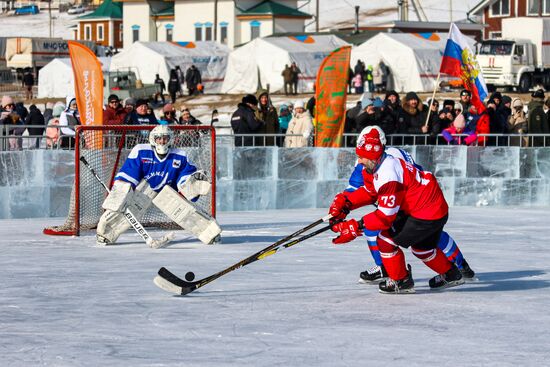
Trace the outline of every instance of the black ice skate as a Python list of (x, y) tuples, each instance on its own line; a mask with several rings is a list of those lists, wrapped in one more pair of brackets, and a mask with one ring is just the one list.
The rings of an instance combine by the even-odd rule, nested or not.
[(379, 284), (379, 292), (387, 294), (398, 294), (415, 293), (414, 286), (414, 281), (412, 277), (412, 271), (410, 265), (408, 265), (408, 275), (403, 279), (397, 281), (390, 278), (387, 279), (383, 282)]
[(471, 281), (476, 280), (475, 275), (475, 273), (471, 268), (465, 259), (464, 259), (462, 263), (462, 267), (460, 268), (459, 269), (465, 281)]
[(384, 280), (388, 277), (387, 273), (383, 265), (379, 266), (372, 267), (372, 268), (360, 273), (360, 277), (358, 282), (364, 284), (370, 284), (375, 283), (377, 284)]
[(442, 289), (457, 286), (463, 284), (465, 282), (460, 270), (453, 264), (450, 270), (443, 274), (436, 275), (436, 276), (429, 280), (429, 284), (430, 288), (435, 289)]

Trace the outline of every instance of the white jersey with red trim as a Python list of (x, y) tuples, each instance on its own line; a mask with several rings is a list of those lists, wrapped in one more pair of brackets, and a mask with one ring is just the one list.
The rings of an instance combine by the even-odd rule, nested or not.
[(378, 202), (377, 210), (365, 216), (364, 221), (365, 228), (369, 230), (383, 230), (390, 227), (399, 211), (418, 219), (429, 220), (441, 219), (448, 214), (448, 206), (435, 177), (430, 173), (419, 170), (412, 164), (387, 154), (373, 175), (369, 174), (363, 169), (364, 186), (348, 195), (352, 203), (364, 201), (367, 197), (371, 197), (374, 191)]

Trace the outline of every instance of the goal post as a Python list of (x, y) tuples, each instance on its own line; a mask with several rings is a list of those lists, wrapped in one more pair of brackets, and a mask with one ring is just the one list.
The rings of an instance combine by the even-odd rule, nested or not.
[[(101, 205), (106, 196), (105, 190), (89, 171), (81, 167), (80, 157), (85, 157), (89, 164), (107, 186), (111, 188), (115, 177), (124, 163), (132, 148), (138, 144), (149, 144), (149, 132), (157, 125), (109, 125), (107, 126), (80, 126), (76, 127), (75, 144), (75, 178), (70, 199), (69, 212), (64, 225), (45, 228), (43, 232), (50, 235), (79, 235), (82, 230), (91, 230), (95, 228), (103, 212)], [(212, 188), (209, 194), (201, 197), (194, 204), (199, 210), (215, 217), (216, 212), (216, 140), (214, 127), (198, 125), (194, 126), (169, 125), (173, 132), (172, 148), (180, 149), (184, 151), (190, 162), (200, 170), (207, 172), (212, 184)], [(175, 229), (180, 228), (153, 205), (140, 221), (145, 227), (156, 227), (166, 229)]]

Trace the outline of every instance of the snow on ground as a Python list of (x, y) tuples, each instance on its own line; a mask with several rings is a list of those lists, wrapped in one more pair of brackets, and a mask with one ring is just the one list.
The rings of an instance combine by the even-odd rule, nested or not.
[(372, 265), (365, 239), (359, 239), (345, 246), (331, 246), (329, 234), (323, 234), (231, 273), (184, 297), (173, 296), (156, 287), (152, 281), (159, 267), (165, 266), (182, 276), (191, 269), (201, 278), (228, 267), (324, 215), (325, 211), (316, 209), (221, 213), (219, 219), (224, 229), (223, 244), (205, 247), (182, 233), (169, 248), (158, 250), (148, 249), (134, 233), (125, 233), (119, 246), (96, 247), (92, 233), (76, 238), (55, 238), (42, 235), (41, 230), (44, 225), (61, 223), (62, 219), (0, 220), (0, 276), (3, 282), (0, 292), (1, 361), (3, 366), (430, 366), (546, 366), (550, 355), (547, 341), (550, 337), (550, 295), (548, 209), (488, 208), (453, 208), (447, 229), (455, 238), (481, 280), (442, 292), (431, 292), (426, 283), (433, 274), (406, 250), (406, 257), (412, 265), (417, 294), (397, 296), (379, 294), (376, 287), (356, 283), (359, 272)]
[[(359, 22), (360, 26), (368, 26), (398, 20), (398, 13), (397, 0), (388, 1), (386, 0), (344, 0), (338, 1), (320, 0), (319, 4), (320, 12), (319, 21), (320, 25), (320, 29), (333, 29), (345, 27), (353, 27), (355, 23), (355, 6), (360, 6), (359, 17)], [(467, 12), (477, 4), (480, 0), (464, 0), (460, 1), (420, 0), (420, 3), (428, 20), (434, 22), (443, 22), (463, 20), (467, 17)], [(316, 14), (316, 1), (303, 0), (298, 3), (303, 6), (300, 10), (310, 14)], [(413, 6), (412, 1), (409, 1), (409, 20), (414, 21), (419, 20)], [(315, 23), (313, 22), (306, 27), (306, 30), (311, 31), (315, 30)]]
[[(25, 15), (17, 16), (4, 14), (0, 16), (0, 35), (3, 37), (49, 37), (49, 15), (47, 9), (35, 15)], [(60, 13), (56, 10), (52, 10), (52, 37), (57, 37), (65, 39), (74, 39), (72, 27), (77, 25), (77, 17), (86, 14), (71, 15), (64, 13)]]

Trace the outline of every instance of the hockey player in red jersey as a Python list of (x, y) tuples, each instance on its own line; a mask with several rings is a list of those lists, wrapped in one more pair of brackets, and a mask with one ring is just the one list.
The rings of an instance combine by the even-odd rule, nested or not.
[[(400, 247), (411, 247), (413, 253), (439, 275), (429, 280), (430, 288), (443, 288), (463, 284), (464, 280), (459, 270), (444, 254), (437, 246), (443, 228), (448, 218), (448, 207), (441, 190), (434, 176), (430, 173), (419, 170), (411, 164), (386, 154), (378, 130), (373, 129), (367, 135), (361, 136), (357, 144), (356, 152), (359, 162), (365, 167), (363, 171), (364, 185), (355, 191), (338, 194), (329, 210), (335, 219), (344, 219), (349, 211), (378, 201), (378, 206), (375, 211), (366, 215), (359, 221), (352, 219), (335, 224), (332, 229), (340, 235), (332, 241), (336, 244), (348, 243), (365, 232), (370, 233), (381, 231), (377, 240), (383, 263), (389, 278), (378, 286), (381, 293), (411, 293), (415, 290), (410, 266), (406, 266), (404, 254)], [(403, 221), (395, 222), (399, 210), (406, 214)]]

